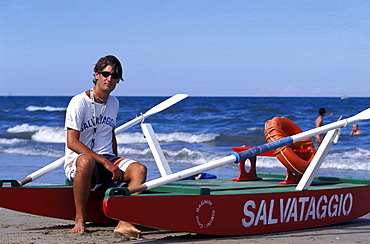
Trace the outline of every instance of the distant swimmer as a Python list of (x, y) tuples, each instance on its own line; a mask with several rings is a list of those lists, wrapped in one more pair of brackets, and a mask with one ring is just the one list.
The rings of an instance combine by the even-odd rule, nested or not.
[(362, 134), (360, 130), (359, 129), (357, 124), (353, 124), (351, 133), (349, 134), (352, 135), (358, 135)]
[[(326, 112), (325, 108), (320, 108), (319, 111), (319, 115), (316, 119), (315, 123), (316, 127), (317, 128), (324, 125), (323, 118), (326, 114)], [(315, 134), (315, 138), (318, 143), (321, 143), (323, 140), (323, 136), (320, 134), (316, 135)]]

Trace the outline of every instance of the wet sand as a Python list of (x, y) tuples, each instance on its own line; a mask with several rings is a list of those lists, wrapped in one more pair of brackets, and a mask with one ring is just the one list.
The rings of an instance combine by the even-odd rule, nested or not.
[(121, 243), (125, 242), (132, 243), (201, 243), (209, 244), (222, 243), (268, 243), (282, 243), (286, 244), (309, 243), (370, 243), (370, 213), (358, 219), (336, 225), (303, 230), (260, 235), (240, 236), (214, 236), (194, 234), (164, 230), (158, 230), (141, 227), (137, 227), (143, 231), (141, 239), (131, 239), (124, 237), (118, 237), (113, 234), (114, 225), (87, 225), (88, 232), (83, 234), (77, 234), (69, 232), (73, 226), (73, 221), (62, 220), (31, 215), (0, 208), (0, 243), (62, 243)]

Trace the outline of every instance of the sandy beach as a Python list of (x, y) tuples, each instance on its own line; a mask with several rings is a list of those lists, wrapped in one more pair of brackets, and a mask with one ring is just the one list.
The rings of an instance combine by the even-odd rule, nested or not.
[(286, 244), (307, 243), (370, 243), (370, 213), (364, 216), (355, 220), (336, 225), (318, 228), (296, 231), (276, 233), (260, 235), (240, 236), (212, 236), (152, 229), (139, 227), (143, 232), (141, 239), (131, 239), (123, 237), (118, 237), (113, 234), (114, 225), (87, 225), (88, 232), (83, 234), (78, 234), (70, 233), (70, 229), (74, 226), (72, 221), (35, 216), (6, 209), (0, 207), (0, 243), (31, 243), (35, 244), (42, 243), (120, 243), (124, 242), (135, 243), (204, 243), (208, 244), (215, 243), (282, 243)]

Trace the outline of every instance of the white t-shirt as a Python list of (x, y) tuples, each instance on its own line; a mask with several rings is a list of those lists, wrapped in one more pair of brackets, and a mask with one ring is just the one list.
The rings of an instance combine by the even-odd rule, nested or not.
[[(119, 108), (119, 103), (117, 98), (113, 96), (109, 96), (104, 110), (104, 104), (94, 102), (97, 127), (94, 146), (92, 150), (99, 154), (105, 154), (114, 155), (112, 145), (112, 134), (116, 124), (116, 120)], [(84, 143), (87, 147), (91, 148), (91, 143), (93, 136), (94, 126), (92, 108), (92, 100), (84, 92), (77, 95), (72, 98), (67, 108), (65, 124), (65, 129), (69, 128), (80, 131), (80, 141)], [(78, 154), (71, 150), (66, 145), (65, 150), (65, 160), (64, 169)]]

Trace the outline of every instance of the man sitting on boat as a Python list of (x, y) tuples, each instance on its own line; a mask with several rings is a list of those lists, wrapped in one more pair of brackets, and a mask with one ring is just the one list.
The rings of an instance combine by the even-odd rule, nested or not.
[[(116, 119), (119, 109), (119, 104), (118, 99), (110, 94), (122, 78), (123, 74), (123, 70), (119, 60), (113, 56), (107, 56), (100, 59), (96, 64), (94, 70), (94, 85), (91, 89), (77, 95), (72, 98), (67, 108), (65, 125), (66, 131), (66, 158), (64, 166), (67, 178), (73, 182), (74, 198), (76, 211), (75, 220), (75, 225), (71, 232), (80, 233), (85, 232), (86, 212), (86, 207), (90, 193), (90, 191), (102, 186), (110, 187), (125, 182), (129, 183), (128, 188), (137, 186), (145, 182), (147, 170), (145, 166), (132, 160), (126, 158), (118, 157), (117, 144), (114, 131), (116, 123)], [(141, 231), (128, 222), (120, 221), (119, 222), (113, 233), (128, 236), (139, 237)]]

